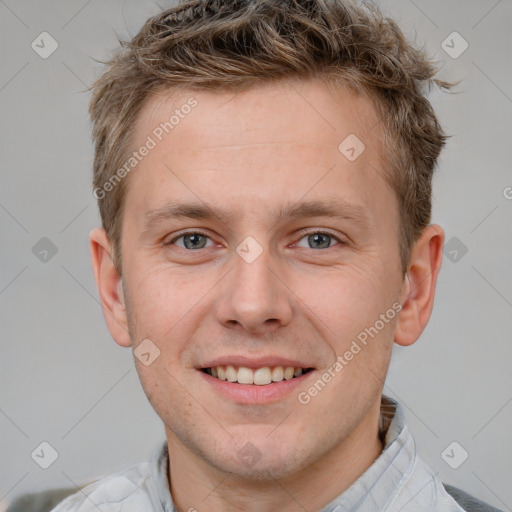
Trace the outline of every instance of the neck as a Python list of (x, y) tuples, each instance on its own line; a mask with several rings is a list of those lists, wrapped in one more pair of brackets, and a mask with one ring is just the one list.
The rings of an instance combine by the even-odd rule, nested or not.
[(167, 432), (169, 452), (169, 475), (172, 475), (169, 486), (174, 504), (179, 512), (210, 510), (244, 512), (271, 512), (279, 509), (282, 512), (292, 512), (298, 509), (307, 510), (319, 510), (332, 501), (352, 485), (371, 465), (380, 454), (383, 448), (378, 434), (378, 419), (380, 411), (380, 399), (375, 409), (363, 419), (353, 432), (334, 449), (320, 459), (315, 461), (294, 474), (280, 480), (260, 481), (249, 480), (213, 467), (184, 447), (172, 433)]

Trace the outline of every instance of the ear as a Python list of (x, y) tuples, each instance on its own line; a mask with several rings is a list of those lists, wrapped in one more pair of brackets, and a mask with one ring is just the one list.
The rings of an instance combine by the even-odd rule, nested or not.
[(429, 225), (424, 229), (422, 234), (413, 247), (408, 270), (404, 278), (401, 300), (402, 306), (396, 325), (394, 341), (399, 345), (405, 346), (412, 345), (419, 337), (429, 321), (433, 306), (437, 279), (442, 263), (442, 252), (445, 236), (444, 230), (438, 225)]
[(92, 265), (104, 316), (109, 330), (116, 343), (123, 347), (129, 347), (131, 343), (128, 329), (127, 318), (124, 295), (122, 285), (122, 280), (114, 265), (111, 255), (111, 245), (104, 228), (95, 228), (90, 232), (89, 236)]

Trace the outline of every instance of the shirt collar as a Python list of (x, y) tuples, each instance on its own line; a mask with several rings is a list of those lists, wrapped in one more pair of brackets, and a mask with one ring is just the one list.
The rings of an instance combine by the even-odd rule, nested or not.
[(368, 469), (345, 491), (319, 512), (351, 512), (359, 510), (367, 512), (378, 512), (386, 509), (396, 495), (402, 484), (409, 476), (413, 469), (416, 456), (416, 450), (414, 441), (406, 425), (404, 412), (402, 406), (395, 400), (383, 394), (381, 402), (381, 411), (379, 421), (379, 434), (383, 440), (383, 450)]
[[(358, 510), (369, 512), (384, 510), (396, 493), (401, 483), (410, 475), (416, 456), (415, 443), (406, 426), (404, 411), (399, 403), (386, 395), (382, 395), (379, 422), (379, 434), (383, 443), (383, 449), (381, 453), (368, 469), (344, 492), (319, 512), (348, 512)], [(169, 459), (167, 442), (165, 439), (153, 452), (150, 462), (150, 470), (158, 497), (165, 512), (176, 512), (170, 493), (168, 475)]]

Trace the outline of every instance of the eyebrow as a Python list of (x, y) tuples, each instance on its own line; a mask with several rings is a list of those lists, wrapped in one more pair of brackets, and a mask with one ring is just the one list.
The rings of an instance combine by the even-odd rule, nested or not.
[[(352, 220), (363, 227), (369, 227), (370, 219), (367, 209), (359, 205), (350, 203), (340, 199), (325, 199), (323, 200), (303, 201), (293, 204), (288, 203), (278, 206), (271, 211), (269, 216), (274, 219), (275, 224), (288, 220), (293, 220), (310, 217), (327, 217)], [(186, 203), (171, 203), (163, 207), (151, 210), (146, 213), (143, 229), (144, 232), (151, 230), (156, 225), (174, 219), (185, 218), (203, 220), (220, 220), (225, 223), (240, 217), (239, 212), (230, 212), (223, 208), (213, 207), (200, 202), (190, 202)]]

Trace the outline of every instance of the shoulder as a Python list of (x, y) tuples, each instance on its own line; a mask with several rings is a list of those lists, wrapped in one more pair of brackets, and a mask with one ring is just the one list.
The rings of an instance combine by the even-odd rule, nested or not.
[(465, 492), (442, 482), (436, 473), (416, 454), (412, 465), (402, 481), (400, 488), (392, 502), (392, 506), (388, 510), (396, 512), (502, 512), (498, 509), (478, 500)]
[(479, 500), (462, 490), (447, 484), (443, 483), (443, 485), (446, 491), (458, 504), (464, 511), (469, 512), (503, 512), (498, 509), (486, 503)]
[(110, 512), (138, 510), (154, 511), (152, 496), (154, 492), (154, 487), (147, 462), (132, 465), (117, 473), (105, 477), (86, 486), (68, 497), (58, 504), (51, 512), (103, 512)]

